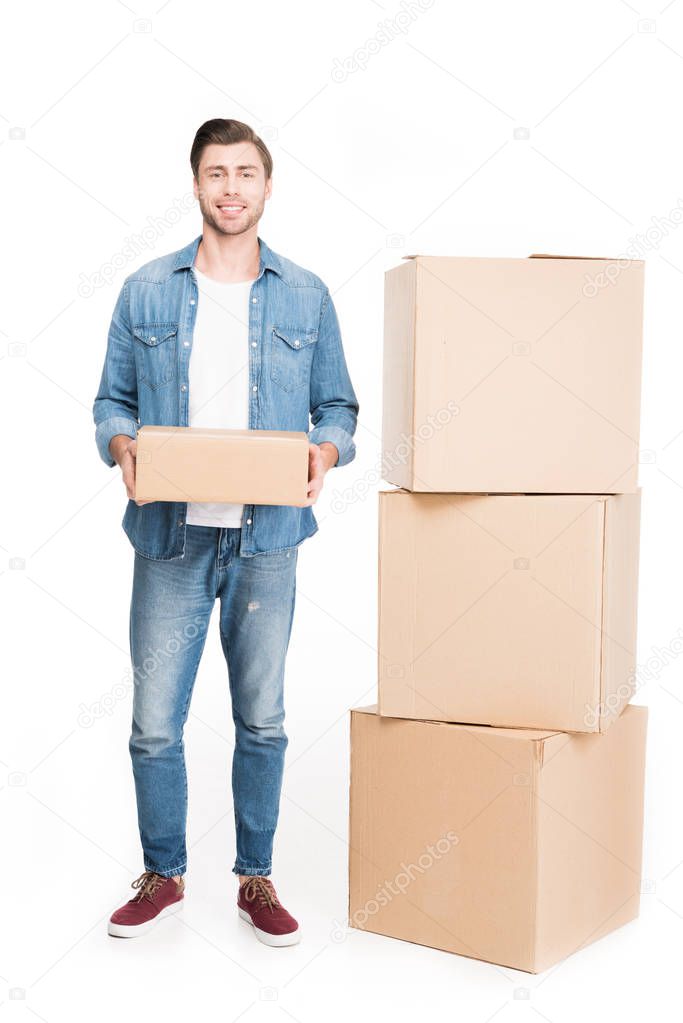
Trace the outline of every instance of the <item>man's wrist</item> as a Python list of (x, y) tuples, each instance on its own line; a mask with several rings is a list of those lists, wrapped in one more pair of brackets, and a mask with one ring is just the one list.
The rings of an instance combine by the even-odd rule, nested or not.
[(332, 442), (324, 441), (318, 445), (321, 451), (325, 464), (326, 471), (337, 464), (339, 456), (339, 452), (336, 446)]
[(115, 462), (119, 463), (122, 451), (126, 449), (132, 438), (126, 434), (116, 434), (111, 440), (109, 444), (109, 451)]

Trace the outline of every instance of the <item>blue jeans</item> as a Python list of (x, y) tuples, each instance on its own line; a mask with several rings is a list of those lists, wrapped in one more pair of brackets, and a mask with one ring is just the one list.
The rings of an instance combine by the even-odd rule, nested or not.
[(130, 613), (130, 643), (134, 677), (132, 733), (129, 744), (135, 783), (139, 829), (146, 868), (168, 877), (186, 872), (187, 781), (183, 735), (196, 676), (216, 598), (220, 598), (220, 638), (227, 664), (235, 734), (232, 779), (236, 840), (235, 874), (266, 875), (271, 873), (273, 840), (277, 823), (287, 737), (284, 730), (283, 680), (295, 603), (298, 550), (239, 557), (240, 529), (188, 524), (185, 556), (179, 559), (154, 560), (135, 553), (133, 585)]

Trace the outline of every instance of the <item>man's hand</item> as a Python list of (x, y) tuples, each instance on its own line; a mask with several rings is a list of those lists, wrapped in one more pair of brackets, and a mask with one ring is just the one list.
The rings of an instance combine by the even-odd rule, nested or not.
[[(128, 499), (135, 499), (135, 464), (137, 443), (136, 439), (131, 438), (124, 434), (118, 434), (112, 438), (109, 447), (112, 456), (121, 469), (123, 481), (126, 488)], [(135, 503), (139, 506), (153, 502), (136, 500)]]
[(330, 442), (324, 442), (319, 445), (313, 443), (309, 444), (309, 470), (308, 497), (303, 506), (309, 506), (315, 503), (322, 489), (326, 472), (337, 463), (339, 455), (338, 450), (335, 445)]

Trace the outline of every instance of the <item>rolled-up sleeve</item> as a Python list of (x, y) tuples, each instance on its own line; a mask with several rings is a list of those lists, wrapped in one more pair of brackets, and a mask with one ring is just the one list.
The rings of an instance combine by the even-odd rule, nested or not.
[(118, 434), (125, 434), (135, 439), (139, 428), (137, 382), (132, 334), (129, 320), (127, 282), (124, 282), (116, 302), (109, 329), (106, 353), (98, 390), (93, 405), (96, 445), (101, 458), (109, 468), (116, 464), (109, 450), (111, 439)]
[(359, 404), (350, 379), (343, 348), (337, 313), (330, 292), (326, 289), (321, 308), (320, 322), (311, 371), (310, 398), (310, 416), (314, 428), (307, 434), (311, 443), (319, 444), (328, 441), (337, 447), (339, 454), (336, 466), (342, 466), (354, 460), (356, 450), (353, 438), (356, 429), (359, 410)]

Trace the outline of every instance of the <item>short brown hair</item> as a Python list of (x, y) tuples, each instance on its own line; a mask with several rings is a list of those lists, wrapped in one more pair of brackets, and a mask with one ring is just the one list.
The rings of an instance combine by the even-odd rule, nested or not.
[(272, 157), (266, 145), (248, 124), (237, 120), (217, 118), (204, 122), (196, 133), (191, 149), (190, 160), (194, 178), (198, 179), (199, 165), (203, 151), (207, 145), (213, 144), (228, 145), (242, 142), (254, 144), (258, 150), (264, 166), (266, 181), (272, 176), (273, 164)]

